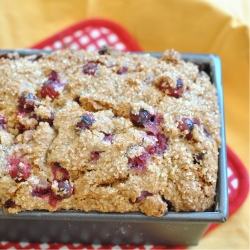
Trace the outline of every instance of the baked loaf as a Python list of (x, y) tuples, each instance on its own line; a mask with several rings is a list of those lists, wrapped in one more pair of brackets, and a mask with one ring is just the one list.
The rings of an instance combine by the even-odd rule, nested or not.
[(199, 72), (198, 66), (182, 60), (179, 53), (173, 50), (166, 50), (158, 60), (148, 54), (133, 54), (121, 52), (105, 47), (96, 52), (64, 50), (42, 55), (35, 55), (23, 58), (16, 54), (2, 55), (0, 59), (0, 206), (5, 213), (13, 213), (26, 210), (44, 210), (55, 211), (63, 209), (108, 212), (121, 212), (140, 211), (146, 215), (160, 217), (168, 211), (206, 211), (213, 207), (216, 188), (218, 161), (218, 149), (220, 145), (220, 117), (215, 86), (211, 84), (209, 76), (203, 72)]

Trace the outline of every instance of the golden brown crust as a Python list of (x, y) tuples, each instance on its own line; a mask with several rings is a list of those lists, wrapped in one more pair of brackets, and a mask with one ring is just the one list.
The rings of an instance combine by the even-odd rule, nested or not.
[(62, 209), (71, 209), (89, 211), (95, 210), (103, 212), (121, 212), (140, 211), (149, 216), (162, 216), (170, 209), (174, 211), (204, 211), (210, 209), (214, 203), (218, 164), (218, 149), (220, 145), (220, 118), (215, 87), (211, 83), (207, 75), (198, 71), (197, 65), (182, 61), (178, 52), (171, 50), (165, 51), (162, 58), (157, 59), (147, 55), (138, 55), (119, 52), (109, 48), (100, 52), (73, 51), (69, 50), (58, 51), (40, 58), (35, 56), (12, 59), (0, 58), (0, 205), (7, 213), (16, 213), (23, 210), (45, 209), (51, 211)]

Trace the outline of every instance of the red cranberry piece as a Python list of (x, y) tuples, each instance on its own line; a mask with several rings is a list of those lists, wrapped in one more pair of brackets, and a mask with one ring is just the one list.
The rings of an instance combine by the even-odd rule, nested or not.
[(188, 132), (185, 136), (185, 137), (187, 140), (191, 140), (192, 138), (192, 131), (194, 127), (195, 124), (199, 126), (200, 126), (200, 122), (199, 119), (195, 118), (185, 118), (185, 117), (181, 119), (182, 120), (178, 122), (178, 128), (179, 128), (181, 132), (188, 131)]
[(193, 130), (194, 126), (194, 124), (193, 119), (187, 118), (182, 118), (181, 122), (178, 123), (178, 128), (182, 131), (187, 131), (190, 133), (186, 134), (186, 138), (189, 139), (193, 138), (192, 137), (191, 131)]
[(26, 125), (24, 125), (20, 123), (19, 122), (18, 127), (19, 133), (22, 133), (28, 130), (29, 129), (24, 126)]
[(72, 196), (73, 192), (73, 188), (72, 184), (68, 181), (67, 180), (65, 181), (59, 181), (58, 183), (58, 187), (59, 191), (64, 195), (59, 195), (61, 196), (57, 198), (66, 199)]
[(196, 164), (201, 164), (202, 159), (203, 160), (205, 153), (201, 152), (196, 154), (193, 156), (193, 163)]
[(7, 54), (9, 53), (4, 53), (0, 54), (0, 60), (2, 58), (6, 59), (15, 60), (15, 57), (12, 55)]
[(31, 193), (32, 196), (34, 197), (38, 197), (42, 198), (46, 195), (51, 193), (52, 192), (51, 188), (51, 184), (50, 183), (46, 183), (46, 185), (39, 185), (33, 188), (33, 189)]
[[(19, 131), (19, 133), (22, 133), (30, 129), (29, 125), (25, 124), (27, 125), (20, 123), (22, 122), (18, 122), (17, 127)], [(25, 112), (18, 112), (17, 115), (18, 116), (21, 118), (35, 118), (36, 120), (36, 117), (32, 111), (30, 114), (28, 114)]]
[(37, 56), (29, 60), (32, 62), (33, 62), (37, 61), (43, 57), (43, 55), (37, 55)]
[(53, 193), (51, 187), (51, 183), (47, 182), (48, 183), (39, 184), (33, 188), (31, 193), (32, 197), (46, 198), (47, 197), (51, 196)]
[(48, 96), (53, 100), (59, 95), (59, 91), (58, 93), (57, 89), (62, 87), (65, 86), (65, 83), (62, 83), (61, 84), (59, 75), (56, 71), (52, 70), (49, 76), (48, 80), (43, 83), (40, 93), (41, 93), (42, 98), (46, 98), (46, 96)]
[(135, 126), (142, 127), (146, 128), (147, 131), (152, 133), (155, 134), (158, 132), (159, 128), (158, 128), (161, 123), (163, 122), (163, 118), (161, 115), (157, 114), (157, 115), (149, 113), (148, 111), (144, 109), (140, 109), (138, 114), (134, 114), (130, 112), (130, 119)]
[(31, 112), (33, 111), (35, 107), (35, 103), (36, 99), (37, 99), (35, 95), (31, 93), (22, 93), (20, 97), (19, 96), (18, 104), (18, 108), (19, 112)]
[(177, 98), (181, 97), (182, 96), (184, 91), (184, 87), (182, 79), (178, 78), (176, 83), (176, 87), (174, 88), (170, 86), (167, 82), (163, 81), (156, 86), (160, 89), (158, 90), (160, 90), (165, 93), (167, 90), (167, 95)]
[(113, 142), (114, 136), (115, 135), (109, 134), (105, 134), (103, 141), (104, 140), (105, 141), (109, 141), (111, 144)]
[(90, 128), (95, 121), (93, 114), (88, 114), (86, 115), (82, 115), (81, 117), (81, 121), (76, 124), (76, 129), (84, 130), (86, 129), (90, 129)]
[(0, 54), (0, 60), (2, 58), (6, 59), (10, 58), (9, 57), (7, 53), (4, 53)]
[(193, 118), (194, 125), (195, 124), (198, 126), (202, 125), (201, 124), (199, 119), (197, 118)]
[(129, 69), (125, 66), (122, 66), (117, 72), (117, 74), (122, 75), (122, 74), (126, 74), (128, 70)]
[(210, 138), (210, 133), (204, 128), (203, 127), (203, 131), (207, 138)]
[(136, 171), (140, 173), (144, 173), (146, 170), (146, 166), (147, 162), (150, 157), (150, 156), (147, 152), (143, 152), (142, 154), (133, 158), (129, 158), (128, 160), (128, 164), (130, 168), (135, 170)]
[(54, 114), (55, 113), (51, 112), (51, 116), (48, 118), (40, 118), (39, 116), (38, 120), (37, 118), (38, 122), (48, 122), (51, 127), (53, 124), (54, 118)]
[(88, 75), (92, 75), (94, 76), (98, 68), (98, 62), (96, 62), (92, 61), (87, 63), (83, 66), (82, 71), (83, 73)]
[(96, 163), (100, 158), (100, 152), (96, 151), (94, 151), (90, 153), (90, 161), (94, 163)]
[(48, 80), (50, 80), (54, 82), (60, 82), (60, 77), (58, 73), (56, 71), (52, 70), (51, 71), (51, 72), (48, 78)]
[[(17, 113), (17, 117), (20, 119), (28, 119), (33, 118), (37, 119), (36, 116), (33, 111), (21, 110), (23, 111), (18, 110)], [(23, 124), (19, 119), (18, 125), (17, 123), (17, 127), (20, 133), (24, 133), (22, 132), (29, 130), (30, 128), (28, 124)]]
[(15, 208), (16, 206), (15, 202), (13, 200), (9, 199), (5, 202), (4, 207), (4, 208), (8, 209), (9, 208)]
[(24, 111), (17, 111), (17, 116), (24, 118), (28, 117), (28, 113)]
[(67, 170), (68, 169), (63, 168), (60, 164), (56, 162), (57, 163), (54, 163), (52, 167), (52, 171), (54, 178), (54, 180), (58, 181), (62, 181), (69, 180), (69, 174)]
[(156, 135), (157, 141), (155, 145), (153, 146), (151, 146), (146, 149), (149, 154), (154, 155), (160, 155), (164, 154), (164, 153), (168, 146), (168, 140), (166, 136), (164, 134), (160, 133)]
[(6, 117), (4, 115), (0, 114), (0, 129), (7, 130), (7, 124)]
[(151, 193), (147, 191), (142, 191), (139, 197), (137, 197), (135, 202), (133, 203), (139, 203), (145, 199), (149, 196), (153, 196), (153, 193)]
[(163, 121), (163, 117), (161, 115), (157, 114), (158, 115), (153, 115), (149, 121), (145, 123), (145, 128), (147, 132), (147, 134), (151, 134), (156, 135), (158, 134), (160, 129), (160, 125), (161, 125)]
[(155, 116), (151, 114), (146, 110), (144, 109), (140, 109), (138, 114), (134, 114), (130, 112), (130, 119), (135, 126), (141, 127), (145, 127), (145, 124), (149, 122), (154, 122), (154, 120)]
[(56, 206), (58, 203), (58, 199), (54, 194), (51, 188), (51, 183), (47, 183), (44, 185), (39, 185), (33, 188), (32, 192), (31, 193), (32, 196), (35, 197), (41, 198), (47, 201), (52, 207), (56, 207)]
[(9, 159), (9, 173), (12, 179), (13, 179), (17, 182), (21, 182), (27, 180), (30, 175), (31, 167), (30, 165), (19, 158), (13, 158)]

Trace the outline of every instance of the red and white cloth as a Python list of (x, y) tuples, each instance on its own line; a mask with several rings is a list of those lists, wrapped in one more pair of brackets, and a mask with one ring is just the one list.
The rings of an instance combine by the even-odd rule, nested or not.
[(107, 20), (95, 19), (91, 19), (79, 23), (64, 30), (57, 34), (43, 41), (32, 46), (31, 48), (36, 49), (42, 49), (53, 50), (66, 48), (75, 49), (84, 49), (90, 51), (97, 50), (104, 45), (108, 45), (122, 51), (142, 51), (141, 47), (137, 43), (129, 34), (125, 29), (113, 22)]
[[(108, 45), (123, 51), (143, 51), (137, 43), (130, 35), (127, 31), (117, 24), (108, 20), (94, 19), (89, 19), (70, 27), (47, 39), (30, 47), (33, 49), (42, 49), (53, 50), (66, 48), (75, 49), (85, 49), (90, 51), (97, 50), (104, 45)], [(233, 151), (227, 146), (228, 178), (229, 211), (229, 217), (242, 205), (248, 194), (249, 188), (249, 175), (241, 161)], [(146, 246), (116, 245), (94, 245), (72, 244), (48, 243), (10, 242), (2, 242), (0, 244), (0, 249), (96, 249), (100, 250), (109, 249), (143, 249), (147, 250), (160, 249), (184, 249), (187, 247), (173, 247), (145, 245)], [(206, 234), (216, 227), (221, 224), (211, 224), (206, 233)]]

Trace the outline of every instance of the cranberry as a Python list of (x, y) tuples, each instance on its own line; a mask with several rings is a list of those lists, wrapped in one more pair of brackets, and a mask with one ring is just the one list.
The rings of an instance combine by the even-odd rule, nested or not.
[(46, 185), (41, 185), (35, 186), (32, 190), (31, 195), (34, 197), (38, 197), (42, 198), (46, 195), (52, 193), (51, 184), (49, 183), (44, 184)]
[(92, 151), (90, 154), (90, 161), (94, 163), (96, 163), (100, 158), (100, 152), (96, 151)]
[(170, 84), (164, 81), (164, 80), (160, 82), (157, 86), (159, 89), (160, 90), (165, 93), (167, 90), (167, 95), (177, 98), (181, 97), (182, 96), (184, 91), (184, 87), (182, 79), (178, 78), (176, 83), (176, 87), (174, 88), (169, 85)]
[(92, 61), (87, 63), (83, 66), (82, 71), (83, 73), (88, 75), (92, 75), (94, 76), (98, 68), (98, 62), (96, 62)]
[(111, 144), (113, 142), (114, 136), (115, 135), (109, 134), (105, 134), (104, 138), (102, 139), (105, 141), (109, 141)]
[(121, 75), (127, 73), (128, 69), (126, 66), (122, 66), (117, 72), (117, 74)]
[(51, 183), (47, 183), (44, 185), (39, 185), (33, 188), (31, 195), (34, 197), (38, 197), (43, 199), (47, 201), (52, 207), (56, 207), (56, 206), (58, 203), (58, 199), (54, 194), (51, 188)]
[(146, 166), (147, 162), (150, 157), (151, 156), (147, 153), (149, 152), (143, 152), (142, 154), (133, 158), (129, 158), (128, 160), (128, 164), (130, 168), (135, 170), (136, 171), (140, 173), (144, 173), (146, 170)]
[(155, 144), (156, 145), (151, 146), (146, 149), (149, 154), (154, 155), (162, 155), (164, 153), (168, 146), (168, 141), (167, 137), (163, 134), (161, 133), (159, 133), (156, 135), (157, 141)]
[(167, 137), (163, 134), (161, 133), (157, 133), (159, 134), (155, 135), (157, 139), (157, 141), (155, 144), (155, 145), (147, 147), (144, 152), (140, 155), (133, 158), (128, 158), (128, 164), (130, 168), (140, 173), (145, 173), (146, 171), (146, 166), (147, 162), (153, 154), (154, 155), (161, 155), (164, 153), (168, 146), (168, 141)]
[(9, 199), (5, 202), (4, 207), (4, 208), (8, 209), (9, 208), (15, 208), (16, 206), (15, 202), (11, 199)]
[(150, 196), (154, 196), (152, 195), (154, 194), (147, 191), (142, 191), (139, 197), (137, 197), (134, 203), (139, 203), (145, 199), (146, 199), (146, 197)]
[(15, 60), (15, 57), (12, 55), (7, 54), (9, 53), (4, 53), (0, 54), (0, 60), (2, 58), (6, 59)]
[(43, 57), (43, 55), (37, 55), (37, 56), (29, 60), (32, 62), (33, 62), (37, 61)]
[(18, 123), (18, 127), (19, 133), (22, 133), (28, 130), (28, 128), (24, 127), (26, 126), (20, 123)]
[(62, 199), (66, 199), (72, 196), (73, 192), (73, 188), (72, 184), (68, 181), (67, 180), (65, 181), (60, 181), (58, 182), (58, 186), (59, 192), (62, 192), (62, 196), (61, 194), (60, 197), (56, 196), (60, 199), (60, 198)]
[(24, 118), (28, 117), (28, 113), (24, 111), (17, 111), (17, 116)]
[(30, 165), (19, 158), (10, 158), (9, 161), (9, 173), (12, 179), (13, 179), (17, 182), (21, 182), (27, 180), (30, 175), (31, 167)]
[[(22, 132), (26, 131), (30, 129), (33, 129), (37, 124), (37, 122), (35, 121), (32, 121), (32, 123), (33, 124), (29, 124), (25, 123), (25, 125), (22, 120), (31, 121), (31, 120), (29, 120), (33, 118), (37, 120), (36, 114), (32, 111), (28, 113), (24, 111), (17, 111), (17, 116), (19, 120), (17, 126), (18, 129), (20, 133), (24, 133)], [(34, 122), (34, 125), (33, 123)]]
[(130, 112), (130, 119), (135, 126), (141, 127), (145, 127), (145, 124), (149, 122), (154, 122), (154, 120), (155, 116), (151, 114), (146, 110), (144, 109), (140, 109), (138, 114), (134, 114)]
[(147, 132), (147, 134), (150, 134), (157, 135), (155, 134), (159, 133), (160, 129), (160, 125), (161, 125), (163, 121), (163, 117), (161, 115), (157, 114), (158, 115), (153, 116), (150, 120), (149, 122), (145, 123), (145, 128)]
[(56, 71), (52, 70), (49, 76), (48, 80), (43, 83), (40, 93), (41, 93), (42, 98), (46, 98), (46, 96), (48, 96), (53, 100), (59, 95), (59, 91), (58, 93), (57, 89), (62, 87), (65, 86), (65, 83), (62, 83), (61, 84), (59, 75)]
[(196, 164), (201, 164), (202, 159), (203, 160), (205, 153), (201, 152), (196, 154), (193, 156), (193, 163)]
[(60, 77), (58, 73), (56, 71), (52, 70), (51, 70), (48, 80), (50, 80), (54, 82), (60, 82)]
[(35, 95), (31, 93), (22, 93), (18, 100), (18, 108), (19, 112), (31, 112), (33, 111), (35, 107), (35, 103), (36, 99), (37, 99)]
[(134, 114), (130, 112), (130, 119), (134, 125), (139, 127), (143, 127), (149, 132), (153, 132), (151, 133), (155, 134), (158, 132), (159, 128), (158, 128), (161, 123), (163, 122), (163, 118), (161, 115), (157, 114), (150, 114), (147, 110), (143, 109), (140, 109), (138, 114)]
[(54, 178), (54, 180), (58, 181), (62, 181), (69, 180), (69, 174), (67, 170), (68, 169), (62, 168), (60, 164), (56, 162), (57, 163), (54, 163), (52, 167), (52, 171)]
[(211, 137), (210, 136), (210, 133), (204, 128), (203, 127), (203, 131), (207, 138)]
[(199, 126), (200, 126), (200, 122), (199, 119), (195, 118), (187, 118), (185, 117), (181, 119), (182, 120), (178, 122), (178, 128), (179, 128), (181, 132), (187, 131), (189, 133), (185, 134), (185, 138), (188, 140), (191, 140), (192, 138), (192, 131), (194, 127), (195, 124)]
[[(34, 111), (35, 105), (36, 107), (37, 98), (34, 94), (30, 93), (23, 92), (19, 98), (18, 100), (17, 111), (17, 116), (22, 119), (24, 118), (28, 119), (33, 118), (37, 119), (36, 118)], [(26, 126), (19, 121), (19, 123), (18, 128), (21, 133), (29, 129), (29, 126), (26, 125)]]
[[(20, 120), (18, 121), (17, 127), (19, 131), (19, 133), (22, 133), (26, 131), (31, 129), (30, 125), (28, 124), (23, 124), (22, 121), (20, 121), (23, 119), (27, 120), (31, 118), (37, 119), (35, 114), (33, 113), (35, 112), (32, 112), (28, 114), (25, 112), (17, 112), (17, 116), (18, 116)], [(32, 125), (34, 129), (34, 126), (36, 126), (36, 125)]]
[(49, 118), (42, 118), (38, 117), (37, 121), (38, 119), (38, 122), (48, 122), (51, 127), (53, 124), (54, 118), (54, 114), (52, 111), (51, 114)]
[(95, 121), (93, 114), (88, 114), (86, 115), (82, 115), (81, 117), (81, 121), (76, 124), (76, 129), (84, 130), (86, 129), (90, 129), (90, 128)]
[(7, 124), (6, 117), (4, 115), (0, 114), (0, 129), (7, 130)]
[(2, 58), (6, 59), (10, 58), (9, 57), (7, 53), (4, 53), (0, 54), (0, 60)]

